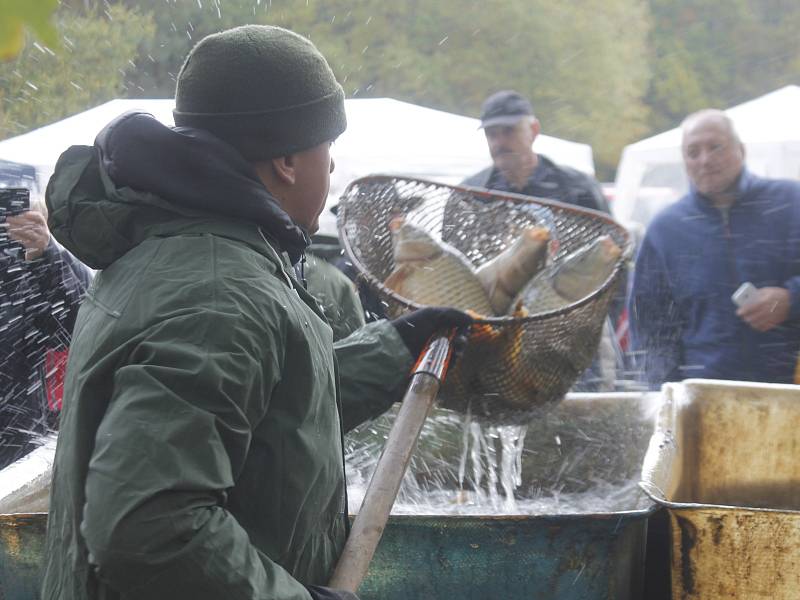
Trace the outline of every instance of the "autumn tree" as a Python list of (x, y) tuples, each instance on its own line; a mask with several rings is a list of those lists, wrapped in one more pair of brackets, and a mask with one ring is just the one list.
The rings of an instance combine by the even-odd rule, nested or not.
[(140, 42), (153, 35), (154, 29), (151, 17), (121, 6), (110, 6), (98, 12), (92, 11), (63, 10), (58, 15), (58, 28), (62, 46), (52, 49), (29, 37), (25, 47), (16, 59), (0, 64), (0, 138), (5, 138), (60, 119), (125, 94), (125, 78), (132, 65)]
[[(10, 135), (89, 107), (111, 97), (173, 97), (177, 73), (188, 50), (205, 35), (247, 22), (287, 26), (311, 38), (327, 57), (349, 97), (391, 97), (476, 117), (483, 99), (495, 89), (514, 88), (530, 97), (546, 133), (592, 144), (601, 177), (610, 178), (623, 145), (677, 124), (687, 113), (705, 106), (727, 107), (800, 79), (800, 4), (795, 0), (729, 0), (722, 11), (719, 0), (581, 0), (567, 3), (548, 0), (453, 0), (388, 2), (370, 0), (62, 0), (58, 15), (65, 46), (57, 51), (31, 41), (18, 61), (0, 66), (0, 134)], [(0, 0), (20, 4), (29, 0)]]
[(678, 3), (667, 0), (650, 0), (650, 8), (654, 24), (651, 37), (652, 76), (646, 99), (652, 110), (650, 129), (657, 131), (675, 126), (686, 114), (704, 107), (726, 108), (786, 85), (800, 81), (800, 38), (796, 35), (800, 25), (800, 4), (794, 0), (727, 0), (723, 10), (717, 0), (688, 0)]
[(58, 0), (0, 0), (0, 60), (7, 60), (15, 58), (22, 50), (25, 43), (26, 33), (35, 35), (43, 43), (55, 47), (59, 45), (57, 32), (52, 21), (52, 17), (58, 6)]
[(181, 61), (194, 42), (209, 33), (246, 22), (283, 25), (310, 37), (327, 57), (349, 97), (392, 97), (462, 114), (477, 115), (483, 98), (497, 89), (514, 88), (531, 97), (546, 133), (592, 143), (598, 163), (609, 171), (615, 166), (620, 147), (646, 130), (647, 109), (642, 100), (648, 84), (646, 41), (649, 20), (644, 0), (585, 0), (575, 3), (558, 3), (542, 0), (457, 0), (386, 2), (379, 0), (273, 0), (269, 2), (132, 1), (128, 4), (153, 9), (157, 32), (144, 57), (137, 59), (138, 71), (132, 74), (130, 90), (140, 95), (172, 96)]

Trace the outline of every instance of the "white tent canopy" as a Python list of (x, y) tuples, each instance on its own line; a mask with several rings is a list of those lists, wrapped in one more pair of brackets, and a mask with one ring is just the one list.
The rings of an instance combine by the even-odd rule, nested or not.
[[(337, 168), (332, 176), (329, 206), (334, 204), (348, 183), (358, 177), (373, 173), (400, 174), (451, 183), (456, 183), (491, 163), (483, 133), (478, 128), (479, 120), (390, 99), (346, 99), (348, 130), (335, 142), (332, 152)], [(48, 179), (60, 154), (71, 145), (80, 144), (90, 145), (103, 126), (123, 112), (136, 109), (149, 112), (165, 124), (172, 125), (173, 100), (134, 100), (118, 99), (25, 134), (0, 142), (0, 158), (36, 166), (41, 183)], [(540, 135), (535, 142), (535, 149), (560, 163), (593, 175), (594, 169), (591, 146)], [(335, 229), (332, 215), (326, 210), (321, 225), (324, 232), (332, 233)]]
[[(645, 227), (657, 212), (683, 195), (689, 187), (682, 161), (680, 128), (676, 128), (630, 145), (624, 149), (617, 173), (613, 210), (616, 218), (626, 224), (637, 223)], [(746, 148), (747, 168), (758, 175), (780, 178), (800, 179), (800, 86), (790, 85), (729, 109), (725, 112), (733, 121), (737, 131)]]

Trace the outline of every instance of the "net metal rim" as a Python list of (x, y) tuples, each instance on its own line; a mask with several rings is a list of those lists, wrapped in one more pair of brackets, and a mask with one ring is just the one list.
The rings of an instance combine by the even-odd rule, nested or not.
[(350, 182), (341, 194), (337, 208), (337, 226), (340, 242), (359, 274), (371, 287), (405, 308), (413, 310), (424, 308), (425, 306), (406, 299), (387, 287), (371, 273), (357, 257), (353, 249), (349, 238), (344, 232), (347, 219), (347, 198), (353, 188), (365, 184), (401, 180), (426, 185), (435, 186), (494, 200), (510, 201), (519, 205), (532, 205), (549, 207), (602, 221), (607, 225), (612, 227), (620, 234), (622, 252), (611, 273), (603, 283), (591, 293), (576, 301), (552, 310), (533, 313), (524, 317), (504, 316), (482, 316), (475, 322), (496, 325), (533, 322), (563, 315), (587, 304), (606, 292), (621, 274), (632, 253), (631, 237), (627, 229), (606, 213), (554, 200), (536, 198), (512, 192), (500, 192), (472, 186), (452, 185), (416, 177), (387, 174), (375, 174), (360, 177)]

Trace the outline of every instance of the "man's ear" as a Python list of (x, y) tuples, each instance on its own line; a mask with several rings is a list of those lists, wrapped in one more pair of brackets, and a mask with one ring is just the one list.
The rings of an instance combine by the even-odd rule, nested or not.
[(532, 137), (534, 141), (539, 134), (541, 130), (541, 126), (539, 121), (537, 120), (539, 119), (534, 118), (531, 123), (531, 127)]
[(290, 185), (294, 185), (297, 177), (295, 168), (294, 155), (290, 155), (271, 159), (271, 161), (275, 175), (283, 184)]

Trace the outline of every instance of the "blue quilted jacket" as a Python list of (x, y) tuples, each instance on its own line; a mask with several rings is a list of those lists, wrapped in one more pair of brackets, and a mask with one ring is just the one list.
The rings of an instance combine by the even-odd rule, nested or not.
[[(649, 227), (638, 254), (629, 306), (633, 342), (648, 382), (654, 389), (664, 382), (694, 377), (769, 382), (791, 383), (800, 345), (800, 182), (759, 178), (745, 171), (740, 176), (738, 198), (726, 213), (716, 208), (694, 189), (682, 199), (659, 214)], [(738, 317), (730, 295), (746, 280), (757, 287), (776, 286), (787, 288), (791, 296), (790, 318), (782, 325), (765, 333), (756, 332)]]

